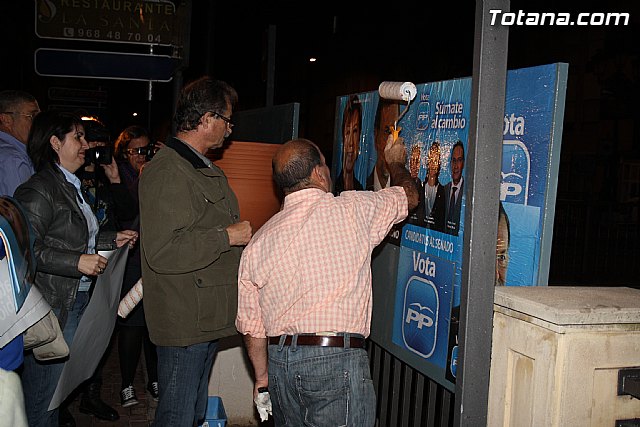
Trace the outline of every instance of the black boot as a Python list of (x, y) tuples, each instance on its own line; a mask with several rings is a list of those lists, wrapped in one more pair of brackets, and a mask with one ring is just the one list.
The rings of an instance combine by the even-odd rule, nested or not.
[(67, 406), (63, 403), (59, 408), (58, 423), (59, 427), (76, 427), (75, 420), (73, 416), (70, 412)]
[(115, 421), (119, 419), (119, 415), (117, 411), (108, 405), (100, 398), (101, 384), (99, 383), (91, 383), (87, 385), (82, 397), (79, 408), (80, 412), (87, 414), (91, 414), (100, 419), (110, 421)]

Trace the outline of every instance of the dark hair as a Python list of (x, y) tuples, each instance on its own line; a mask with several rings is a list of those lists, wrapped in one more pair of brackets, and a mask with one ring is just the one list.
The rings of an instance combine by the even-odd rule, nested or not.
[(356, 115), (361, 127), (362, 121), (362, 108), (359, 99), (357, 95), (353, 94), (349, 98), (344, 110), (342, 124), (342, 131), (344, 135), (344, 128), (345, 130), (346, 123), (352, 116)]
[(506, 211), (503, 206), (502, 201), (499, 201), (499, 208), (498, 223), (500, 222), (500, 218), (502, 217), (506, 220), (505, 221), (507, 228), (507, 234), (508, 240), (507, 249), (510, 245), (510, 222), (507, 214)]
[(279, 150), (285, 149), (289, 150), (288, 155), (284, 161), (279, 157), (277, 152), (272, 162), (273, 178), (277, 186), (285, 194), (305, 188), (309, 184), (312, 171), (317, 166), (322, 164), (321, 154), (319, 148), (312, 141), (302, 138), (289, 141), (282, 146)]
[(4, 90), (0, 92), (0, 112), (8, 112), (14, 109), (18, 104), (30, 102), (37, 102), (34, 96), (26, 92), (19, 90)]
[(460, 147), (462, 149), (463, 161), (465, 157), (465, 150), (463, 145), (461, 141), (459, 139), (453, 146), (451, 149), (451, 154), (450, 161), (453, 157), (453, 151), (454, 151), (456, 147)]
[(396, 112), (396, 118), (398, 117), (399, 111), (398, 104), (393, 103), (385, 99), (380, 97), (376, 110), (374, 121), (374, 126), (373, 130), (374, 132), (374, 136), (377, 136), (380, 130), (380, 126), (382, 119), (382, 113), (385, 108), (395, 108)]
[(77, 116), (71, 113), (54, 111), (47, 111), (39, 114), (34, 118), (28, 138), (27, 150), (36, 171), (42, 170), (46, 165), (59, 163), (59, 157), (52, 147), (50, 141), (52, 136), (55, 136), (62, 141), (67, 133), (71, 132), (78, 127), (83, 128), (82, 120)]
[(125, 160), (125, 151), (128, 147), (131, 141), (138, 138), (147, 136), (151, 143), (151, 138), (149, 133), (146, 128), (138, 125), (129, 126), (122, 131), (117, 138), (115, 144), (115, 155), (117, 159), (121, 160)]
[(238, 98), (237, 92), (230, 85), (223, 81), (213, 79), (207, 76), (204, 76), (186, 85), (180, 93), (177, 103), (175, 117), (176, 128), (178, 132), (187, 131), (196, 129), (202, 116), (207, 112), (221, 113), (226, 109), (228, 104), (232, 108), (236, 105)]
[(82, 122), (84, 126), (85, 136), (85, 140), (88, 142), (102, 142), (109, 143), (111, 142), (111, 138), (109, 130), (106, 127), (101, 121), (94, 117), (83, 117)]

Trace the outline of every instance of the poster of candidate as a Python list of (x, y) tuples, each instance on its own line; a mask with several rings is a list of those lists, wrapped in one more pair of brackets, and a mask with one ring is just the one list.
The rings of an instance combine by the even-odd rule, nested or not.
[[(465, 162), (469, 142), (471, 77), (416, 85), (418, 95), (410, 102), (383, 100), (376, 91), (341, 96), (337, 99), (334, 154), (332, 169), (335, 194), (350, 190), (378, 190), (391, 185), (385, 167), (383, 149), (388, 136), (395, 127), (407, 150), (407, 166), (420, 191), (420, 203), (403, 222), (393, 228), (383, 244), (397, 246), (393, 259), (373, 261), (397, 263), (397, 277), (385, 277), (384, 282), (393, 282), (396, 288), (385, 292), (394, 303), (393, 316), (383, 332), (371, 330), (395, 355), (451, 390), (455, 388), (457, 340), (456, 324), (459, 313), (465, 206)], [(517, 286), (546, 285), (559, 158), (561, 126), (567, 70), (566, 64), (552, 64), (508, 71), (503, 133), (500, 204), (496, 250), (496, 285)]]

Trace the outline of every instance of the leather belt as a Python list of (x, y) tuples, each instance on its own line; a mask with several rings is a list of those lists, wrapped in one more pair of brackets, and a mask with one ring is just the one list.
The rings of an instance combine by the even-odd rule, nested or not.
[[(297, 345), (306, 346), (337, 347), (344, 347), (344, 336), (332, 336), (310, 335), (297, 335)], [(349, 347), (354, 348), (365, 348), (365, 338), (350, 336), (349, 341)], [(268, 337), (268, 344), (273, 345), (280, 345), (280, 336)], [(283, 345), (290, 346), (292, 342), (292, 335), (287, 335)]]

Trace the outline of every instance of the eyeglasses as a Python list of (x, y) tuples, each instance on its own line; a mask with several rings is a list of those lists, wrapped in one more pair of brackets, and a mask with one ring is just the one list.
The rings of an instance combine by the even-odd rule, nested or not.
[(39, 110), (38, 112), (32, 113), (13, 112), (0, 112), (0, 114), (14, 114), (21, 115), (32, 121), (34, 117), (38, 114), (39, 114)]
[(212, 115), (216, 116), (220, 119), (224, 121), (229, 127), (229, 128), (233, 128), (234, 126), (234, 125), (231, 121), (231, 119), (216, 112), (211, 112)]
[(147, 146), (140, 147), (136, 148), (131, 148), (124, 150), (124, 152), (130, 155), (140, 155), (145, 156), (150, 152), (148, 144)]

